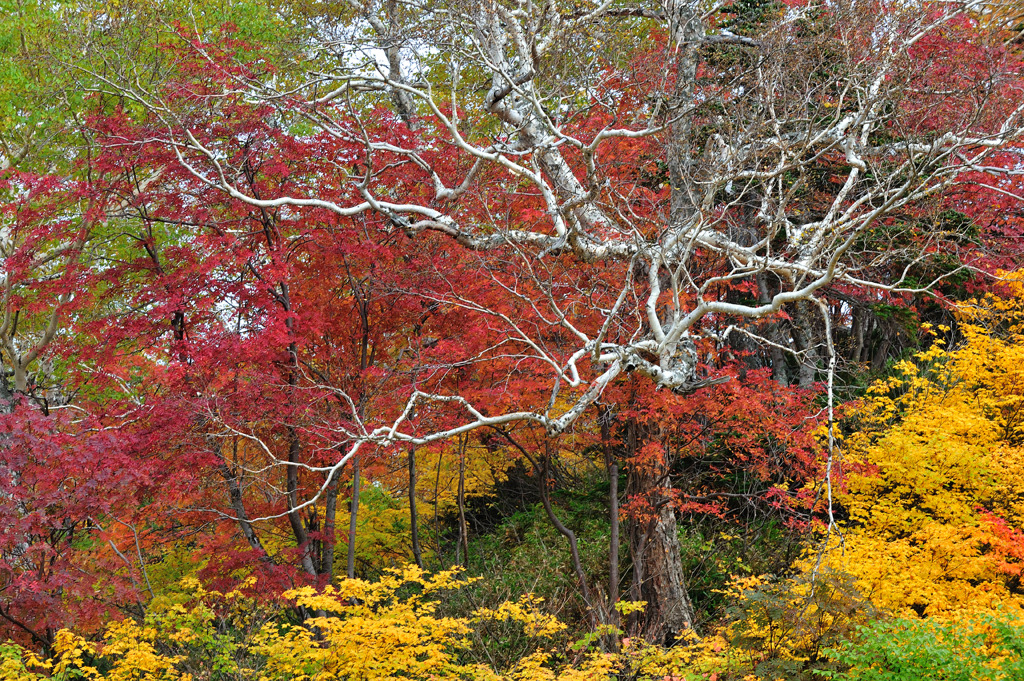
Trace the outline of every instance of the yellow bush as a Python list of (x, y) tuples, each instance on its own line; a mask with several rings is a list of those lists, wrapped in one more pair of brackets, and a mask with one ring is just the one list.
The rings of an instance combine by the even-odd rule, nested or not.
[[(182, 583), (193, 597), (155, 600), (143, 624), (130, 619), (108, 625), (102, 645), (94, 645), (68, 631), (59, 632), (53, 658), (47, 661), (11, 643), (0, 647), (0, 681), (82, 678), (99, 681), (189, 681), (196, 679), (228, 678), (267, 681), (386, 681), (394, 679), (509, 681), (597, 681), (610, 677), (621, 660), (616, 654), (582, 654), (575, 664), (550, 645), (547, 650), (539, 645), (565, 630), (565, 624), (540, 610), (541, 601), (529, 594), (493, 609), (481, 609), (465, 617), (446, 617), (438, 615), (438, 598), (466, 584), (457, 568), (431, 575), (414, 566), (387, 571), (378, 581), (345, 580), (321, 590), (305, 587), (284, 594), (305, 617), (300, 625), (271, 621), (248, 639), (236, 624), (245, 622), (253, 603), (236, 592), (224, 595), (206, 591), (192, 578)], [(507, 670), (463, 661), (474, 625), (490, 621), (515, 622), (538, 641), (538, 649)], [(213, 605), (220, 607), (221, 629)]]
[[(960, 328), (965, 340), (960, 347), (946, 351), (940, 343), (897, 366), (897, 376), (873, 385), (855, 418), (856, 430), (844, 439), (845, 488), (837, 496), (837, 503), (848, 515), (843, 540), (834, 535), (825, 566), (854, 575), (859, 589), (878, 607), (898, 616), (958, 617), (965, 612), (992, 612), (1001, 607), (1019, 611), (1024, 603), (1012, 587), (1023, 569), (1017, 535), (1024, 520), (1024, 285), (1020, 275), (1008, 275), (1007, 296), (989, 294), (960, 308)], [(809, 570), (813, 557), (803, 565)]]

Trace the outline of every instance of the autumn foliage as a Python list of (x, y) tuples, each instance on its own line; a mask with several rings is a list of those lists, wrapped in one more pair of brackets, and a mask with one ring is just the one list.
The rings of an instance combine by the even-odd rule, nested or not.
[(1021, 275), (1024, 54), (1014, 5), (738, 0), (717, 5), (677, 2), (248, 2), (27, 0), (0, 7), (0, 567), (0, 680), (184, 681), (309, 679), (609, 679), (1012, 678), (1020, 671), (1024, 548), (1024, 279)]
[(850, 432), (844, 439), (846, 473), (844, 493), (837, 500), (850, 521), (847, 534), (829, 552), (828, 564), (855, 576), (862, 593), (878, 607), (900, 616), (961, 617), (966, 612), (1018, 611), (1021, 604), (1017, 593), (1021, 576), (1020, 509), (1015, 506), (1021, 479), (1021, 430), (1022, 302), (1024, 298), (1019, 275), (1011, 275), (1002, 286), (1003, 298), (992, 292), (959, 307), (958, 330), (964, 340), (948, 350), (940, 338), (949, 328), (928, 329), (938, 337), (931, 348), (896, 366), (893, 377), (873, 385), (850, 423)]

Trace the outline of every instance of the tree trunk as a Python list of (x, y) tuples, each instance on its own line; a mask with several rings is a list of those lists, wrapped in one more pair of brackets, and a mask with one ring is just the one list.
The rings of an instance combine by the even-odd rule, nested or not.
[(336, 542), (336, 516), (338, 489), (338, 472), (333, 472), (325, 491), (325, 517), (324, 521), (321, 560), (321, 574), (325, 576), (328, 583), (333, 580), (334, 572), (334, 553)]
[(819, 355), (815, 330), (815, 326), (812, 319), (814, 313), (808, 301), (801, 300), (795, 302), (792, 307), (792, 313), (794, 336), (798, 350), (801, 351), (799, 373), (799, 386), (808, 387), (814, 383), (819, 365)]
[(6, 377), (6, 372), (2, 360), (2, 355), (0, 355), (0, 414), (7, 414), (12, 412), (14, 408), (15, 396), (14, 392), (9, 386)]
[[(774, 345), (768, 346), (773, 378), (779, 385), (788, 387), (790, 383), (789, 371), (783, 346), (789, 347), (789, 343), (782, 331), (782, 327), (779, 321), (773, 320), (767, 324), (767, 337)], [(760, 304), (765, 304), (771, 301), (773, 293), (769, 288), (767, 277), (765, 273), (759, 273), (756, 279), (758, 287), (758, 300)]]
[(614, 608), (619, 599), (620, 525), (618, 491), (619, 466), (611, 448), (611, 414), (603, 408), (599, 408), (599, 419), (601, 431), (602, 450), (609, 482), (608, 505), (610, 531), (609, 542), (609, 572), (607, 598), (607, 616), (611, 625), (619, 626), (618, 612)]
[(296, 544), (301, 552), (300, 562), (303, 570), (313, 577), (317, 576), (317, 571), (313, 563), (312, 549), (306, 526), (301, 515), (296, 509), (298, 505), (298, 467), (301, 444), (298, 433), (294, 427), (288, 426), (289, 446), (289, 465), (286, 472), (286, 497), (288, 509), (288, 519)]
[(435, 540), (436, 556), (439, 561), (442, 555), (441, 534), (439, 520), (439, 485), (441, 469), (443, 457), (443, 452), (439, 452), (435, 472), (435, 480), (433, 502), (433, 523)]
[[(671, 496), (668, 460), (663, 459), (660, 463), (642, 466), (630, 465), (627, 483), (627, 496), (643, 498), (649, 502), (652, 512), (646, 517), (633, 517), (627, 524), (634, 571), (631, 599), (647, 601), (648, 605), (639, 623), (640, 633), (649, 641), (671, 644), (685, 631), (693, 628), (694, 612), (686, 585), (678, 536), (678, 528)], [(636, 455), (642, 437), (653, 436), (632, 419), (626, 426), (627, 440), (626, 451), (630, 458)]]
[(689, 596), (682, 564), (677, 522), (672, 504), (664, 501), (655, 512), (653, 518), (635, 519), (627, 523), (633, 560), (634, 580), (631, 598), (644, 601), (648, 604), (639, 625), (640, 633), (649, 641), (670, 645), (686, 631), (693, 628), (695, 613)]
[(408, 465), (409, 483), (410, 527), (412, 547), (415, 564), (422, 569), (423, 563), (418, 531), (418, 514), (416, 502), (417, 473), (416, 464), (416, 449), (415, 445), (410, 445)]
[(608, 465), (609, 485), (609, 518), (610, 524), (608, 602), (612, 608), (619, 598), (619, 555), (620, 551), (618, 489), (619, 466), (613, 459)]
[(693, 628), (694, 612), (685, 581), (682, 565), (677, 523), (673, 506), (667, 502), (660, 508), (653, 526), (643, 559), (649, 592), (654, 596), (653, 602), (657, 608), (657, 627), (649, 631), (653, 640), (659, 640), (668, 645), (674, 642), (682, 632)]
[(357, 531), (357, 523), (359, 503), (360, 473), (359, 457), (353, 457), (353, 480), (352, 495), (350, 505), (350, 517), (348, 537), (347, 572), (347, 577), (350, 579), (354, 578), (355, 572), (355, 546)]
[(542, 503), (549, 520), (558, 532), (566, 538), (569, 544), (571, 558), (573, 569), (579, 581), (581, 594), (586, 605), (593, 619), (593, 624), (597, 625), (600, 621), (597, 617), (596, 605), (592, 600), (586, 574), (583, 568), (578, 548), (578, 543), (575, 533), (565, 525), (555, 513), (550, 501), (548, 485), (551, 466), (551, 444), (548, 440), (547, 450), (541, 462), (541, 466), (538, 472), (539, 490)]
[[(469, 558), (468, 537), (468, 530), (465, 513), (465, 458), (467, 441), (464, 436), (460, 441), (459, 464), (459, 472), (457, 494), (457, 503), (459, 522), (459, 542), (457, 546), (456, 557), (456, 562), (468, 567)], [(460, 560), (460, 551), (464, 548), (464, 555)]]
[[(215, 438), (208, 438), (211, 449), (218, 459), (218, 468), (228, 487), (230, 504), (243, 536), (252, 549), (258, 553), (261, 561), (272, 564), (273, 561), (263, 546), (250, 521), (245, 508), (241, 487), (236, 469), (228, 463), (224, 456), (221, 441)], [(237, 456), (237, 438), (231, 442)]]

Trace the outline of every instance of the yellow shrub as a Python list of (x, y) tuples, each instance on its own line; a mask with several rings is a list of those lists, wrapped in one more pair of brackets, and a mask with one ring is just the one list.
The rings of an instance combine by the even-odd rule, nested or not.
[[(849, 515), (842, 541), (833, 536), (825, 566), (854, 575), (860, 590), (878, 607), (899, 616), (959, 617), (963, 613), (1007, 608), (1019, 611), (1024, 602), (1012, 589), (1023, 567), (1015, 537), (1024, 522), (1024, 289), (1020, 275), (1008, 275), (1008, 296), (989, 295), (965, 305), (959, 312), (964, 343), (952, 351), (938, 345), (897, 366), (897, 376), (872, 386), (855, 419), (857, 430), (844, 439), (845, 488), (837, 496), (838, 505)], [(810, 570), (814, 557), (803, 565)]]
[(103, 646), (95, 646), (67, 631), (59, 632), (53, 660), (44, 660), (12, 644), (0, 648), (0, 681), (83, 678), (107, 681), (190, 681), (194, 678), (231, 678), (273, 681), (386, 681), (394, 679), (509, 681), (557, 680), (570, 681), (597, 681), (610, 677), (620, 659), (612, 654), (588, 654), (573, 664), (553, 650), (540, 649), (524, 658), (511, 670), (502, 670), (461, 660), (475, 625), (491, 621), (520, 623), (525, 633), (543, 642), (565, 630), (565, 624), (540, 610), (541, 601), (529, 594), (493, 609), (481, 609), (465, 617), (446, 617), (438, 615), (438, 598), (466, 584), (457, 568), (431, 575), (414, 566), (387, 571), (378, 581), (341, 580), (336, 587), (296, 589), (285, 594), (305, 616), (301, 624), (267, 623), (249, 640), (234, 626), (219, 627), (210, 603), (216, 603), (232, 623), (247, 622), (245, 611), (254, 604), (236, 593), (224, 595), (203, 590), (194, 579), (183, 584), (192, 594), (191, 603), (182, 597), (154, 602), (143, 624), (130, 619), (108, 625)]

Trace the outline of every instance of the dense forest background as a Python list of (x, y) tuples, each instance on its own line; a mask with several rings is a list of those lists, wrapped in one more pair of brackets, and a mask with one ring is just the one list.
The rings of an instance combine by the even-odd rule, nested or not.
[(0, 680), (335, 679), (1024, 679), (1024, 274), (1024, 8), (1011, 2), (496, 0), (133, 0), (0, 0), (0, 642)]

